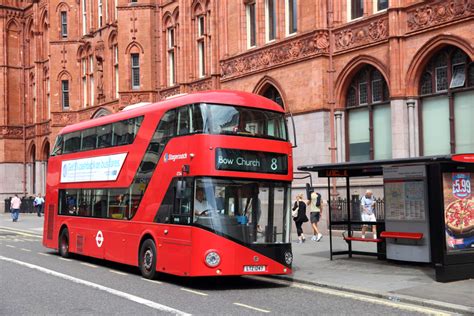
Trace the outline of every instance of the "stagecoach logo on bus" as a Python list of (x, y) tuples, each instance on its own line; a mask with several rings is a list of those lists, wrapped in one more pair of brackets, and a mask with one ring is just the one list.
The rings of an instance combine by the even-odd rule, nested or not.
[(463, 199), (468, 198), (471, 194), (471, 188), (470, 173), (453, 173), (452, 178), (452, 187), (453, 195), (459, 199)]
[(176, 160), (180, 160), (187, 159), (188, 156), (187, 153), (175, 154), (173, 154), (165, 153), (164, 157), (164, 161), (165, 163), (169, 161), (175, 162)]
[(125, 160), (127, 154), (125, 153), (111, 155), (63, 161), (62, 162), (61, 183), (97, 181), (112, 181), (116, 180)]

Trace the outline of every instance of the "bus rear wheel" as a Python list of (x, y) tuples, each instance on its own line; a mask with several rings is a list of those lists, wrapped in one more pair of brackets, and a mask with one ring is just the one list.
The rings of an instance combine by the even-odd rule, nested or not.
[(62, 230), (59, 237), (59, 242), (58, 249), (60, 256), (64, 258), (68, 258), (70, 256), (69, 247), (69, 236), (68, 229), (66, 228)]
[(143, 243), (140, 249), (139, 262), (139, 266), (142, 276), (147, 279), (154, 279), (157, 273), (156, 270), (156, 263), (157, 259), (156, 252), (156, 247), (154, 241), (150, 239), (146, 239)]

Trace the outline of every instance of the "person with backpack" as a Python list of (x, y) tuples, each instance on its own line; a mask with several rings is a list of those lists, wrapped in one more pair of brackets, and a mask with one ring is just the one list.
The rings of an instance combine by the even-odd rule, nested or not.
[(320, 194), (313, 191), (310, 196), (310, 200), (308, 201), (308, 205), (310, 209), (310, 217), (311, 225), (313, 229), (313, 235), (311, 239), (313, 241), (319, 242), (322, 238), (323, 236), (320, 232), (317, 225), (321, 217), (321, 196)]

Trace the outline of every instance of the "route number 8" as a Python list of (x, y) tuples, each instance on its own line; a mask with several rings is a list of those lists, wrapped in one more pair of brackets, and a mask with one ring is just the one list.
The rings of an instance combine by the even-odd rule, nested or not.
[(274, 171), (277, 170), (278, 167), (277, 162), (277, 158), (272, 158), (271, 160), (271, 164), (270, 168)]

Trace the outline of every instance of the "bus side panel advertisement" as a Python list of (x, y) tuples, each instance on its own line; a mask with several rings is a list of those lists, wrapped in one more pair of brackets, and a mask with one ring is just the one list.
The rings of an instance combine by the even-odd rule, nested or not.
[(117, 179), (127, 155), (126, 153), (119, 154), (72, 160), (62, 161), (61, 172), (61, 183), (87, 182), (90, 181), (114, 181)]
[(474, 201), (472, 192), (471, 181), (474, 177), (474, 173), (466, 172), (444, 172), (443, 175), (444, 214), (445, 224), (446, 246), (448, 253), (457, 251), (474, 250)]
[(266, 173), (281, 174), (288, 174), (288, 156), (285, 154), (251, 151), (232, 149), (216, 148), (216, 160), (215, 165), (217, 170), (223, 170)]

